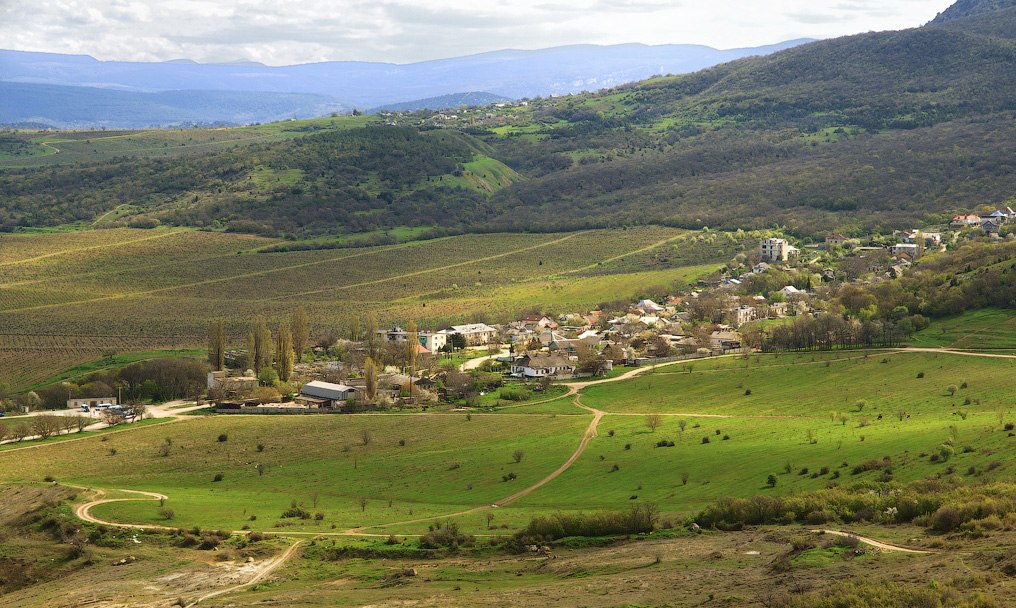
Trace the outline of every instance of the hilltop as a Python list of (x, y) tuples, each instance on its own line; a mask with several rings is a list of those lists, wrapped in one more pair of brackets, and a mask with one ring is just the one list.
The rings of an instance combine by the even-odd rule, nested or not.
[(931, 23), (937, 23), (939, 24), (963, 18), (981, 15), (1016, 6), (1016, 1), (1012, 0), (958, 0), (957, 2), (938, 15)]

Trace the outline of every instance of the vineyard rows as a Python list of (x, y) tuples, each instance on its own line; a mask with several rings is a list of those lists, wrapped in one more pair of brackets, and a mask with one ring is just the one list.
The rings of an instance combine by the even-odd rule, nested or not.
[[(505, 234), (471, 235), (382, 247), (261, 254), (250, 251), (272, 241), (243, 235), (186, 231), (105, 230), (70, 234), (5, 235), (1, 237), (0, 276), (0, 381), (21, 385), (45, 379), (74, 363), (99, 359), (108, 349), (122, 352), (202, 345), (209, 319), (223, 317), (230, 342), (242, 346), (252, 318), (260, 315), (272, 321), (286, 317), (300, 304), (310, 315), (312, 334), (344, 333), (350, 313), (377, 312), (382, 324), (415, 320), (424, 327), (481, 318), (497, 322), (543, 302), (569, 310), (589, 307), (601, 301), (636, 295), (638, 290), (687, 278), (680, 267), (725, 262), (735, 246), (722, 239), (699, 239), (692, 233), (670, 228), (647, 228), (555, 234)], [(15, 255), (6, 250), (12, 236), (25, 250)]]

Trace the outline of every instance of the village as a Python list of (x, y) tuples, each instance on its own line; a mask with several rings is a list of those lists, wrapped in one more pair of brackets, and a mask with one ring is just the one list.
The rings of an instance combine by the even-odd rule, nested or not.
[[(409, 327), (379, 328), (372, 314), (364, 336), (353, 330), (344, 340), (334, 335), (320, 339), (294, 367), (292, 380), (280, 390), (264, 390), (265, 380), (256, 369), (248, 369), (244, 351), (232, 351), (225, 370), (208, 373), (208, 395), (217, 412), (278, 414), (359, 412), (371, 409), (496, 406), (545, 394), (553, 383), (613, 375), (623, 368), (733, 354), (742, 355), (772, 347), (771, 336), (796, 323), (821, 318), (831, 312), (830, 303), (844, 285), (869, 285), (901, 277), (926, 254), (974, 237), (1013, 238), (1011, 223), (1016, 215), (1009, 207), (981, 214), (956, 215), (945, 231), (902, 230), (886, 236), (862, 239), (831, 233), (821, 242), (795, 246), (785, 237), (763, 237), (756, 249), (742, 252), (715, 273), (700, 278), (694, 286), (674, 286), (674, 293), (648, 295), (635, 302), (613, 301), (587, 311), (543, 311), (538, 307), (514, 320), (502, 324), (478, 322), (419, 331), (412, 322)], [(840, 315), (831, 315), (826, 332), (862, 333), (859, 320), (845, 326)], [(883, 342), (919, 328), (919, 319), (902, 324), (900, 332), (881, 330)]]

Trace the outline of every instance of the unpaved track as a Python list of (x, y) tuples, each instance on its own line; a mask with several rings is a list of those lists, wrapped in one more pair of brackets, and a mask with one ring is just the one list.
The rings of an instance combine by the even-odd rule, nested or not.
[(263, 580), (274, 571), (283, 565), (294, 552), (297, 547), (302, 541), (297, 541), (278, 556), (266, 561), (257, 571), (255, 575), (249, 581), (207, 594), (188, 604), (185, 608), (190, 608), (204, 601), (217, 596), (238, 591), (246, 587), (257, 584)]
[[(154, 492), (118, 489), (113, 491), (132, 493), (144, 496), (146, 498), (101, 498), (85, 503), (74, 508), (74, 515), (80, 519), (93, 523), (134, 528), (135, 529), (146, 529), (167, 530), (174, 529), (163, 526), (136, 524), (119, 524), (98, 519), (90, 514), (90, 509), (95, 506), (108, 503), (125, 501), (146, 500), (165, 500), (169, 498), (166, 495)], [(97, 489), (96, 491), (100, 496), (106, 494), (105, 490)]]
[(878, 548), (885, 552), (890, 552), (895, 551), (916, 554), (928, 554), (935, 553), (934, 551), (922, 550), (908, 548), (884, 542), (868, 537), (861, 536), (854, 533), (832, 530), (814, 530), (812, 531), (828, 534), (846, 537), (855, 537), (861, 542)]

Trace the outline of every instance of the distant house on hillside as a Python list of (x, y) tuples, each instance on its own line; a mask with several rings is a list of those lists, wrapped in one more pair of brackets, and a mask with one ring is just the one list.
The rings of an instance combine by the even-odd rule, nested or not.
[(789, 257), (799, 255), (800, 250), (792, 246), (785, 239), (777, 238), (768, 238), (762, 240), (760, 244), (761, 260), (768, 262), (783, 262), (787, 261)]
[(974, 214), (970, 214), (966, 215), (956, 215), (950, 223), (950, 229), (960, 229), (962, 228), (976, 226), (980, 224), (981, 218)]

